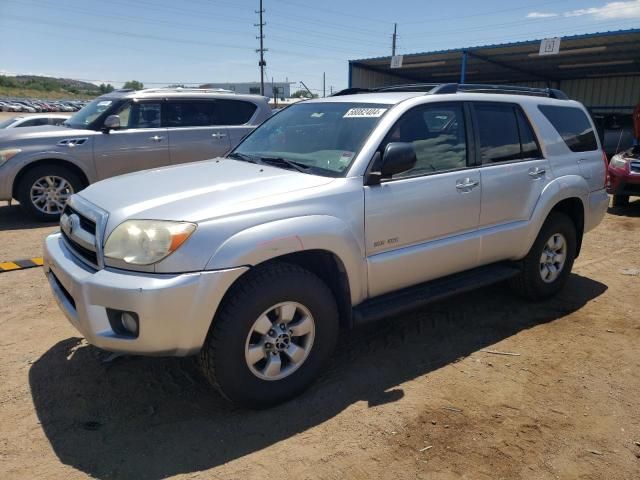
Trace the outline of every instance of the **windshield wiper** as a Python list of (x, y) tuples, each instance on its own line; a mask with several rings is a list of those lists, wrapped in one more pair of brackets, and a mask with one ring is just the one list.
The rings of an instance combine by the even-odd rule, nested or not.
[(226, 158), (238, 159), (236, 160), (244, 161), (252, 163), (258, 163), (258, 159), (249, 155), (235, 152), (228, 154)]
[(289, 160), (285, 159), (281, 157), (260, 157), (260, 159), (263, 163), (275, 166), (279, 166), (286, 167), (296, 170), (303, 173), (308, 173), (310, 166), (306, 165), (302, 163)]

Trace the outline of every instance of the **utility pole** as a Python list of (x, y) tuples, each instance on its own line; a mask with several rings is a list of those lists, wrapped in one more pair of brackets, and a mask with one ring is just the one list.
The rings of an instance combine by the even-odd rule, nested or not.
[(311, 91), (306, 85), (303, 81), (300, 81), (300, 83), (305, 89), (308, 93), (310, 97), (308, 98), (313, 98), (313, 95)]
[(325, 72), (323, 72), (323, 98), (327, 97), (326, 96), (326, 91), (325, 84), (326, 86), (325, 79)]
[(392, 56), (394, 56), (396, 55), (396, 51), (397, 31), (397, 23), (394, 23), (394, 32), (392, 38)]
[(254, 26), (259, 27), (260, 36), (256, 37), (260, 40), (260, 48), (255, 51), (260, 53), (260, 59), (259, 63), (260, 71), (260, 85), (261, 83), (260, 91), (262, 96), (264, 96), (264, 67), (266, 66), (266, 62), (264, 59), (264, 52), (269, 50), (264, 48), (264, 40), (263, 27), (267, 24), (263, 20), (263, 14), (265, 11), (263, 8), (263, 0), (260, 0), (259, 4), (260, 8), (259, 11), (254, 12), (259, 14), (259, 24), (254, 24)]

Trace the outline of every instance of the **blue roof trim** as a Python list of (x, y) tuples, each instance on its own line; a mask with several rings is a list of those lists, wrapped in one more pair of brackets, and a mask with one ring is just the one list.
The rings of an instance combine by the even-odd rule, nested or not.
[[(450, 53), (458, 52), (462, 54), (466, 50), (478, 50), (496, 48), (502, 48), (515, 46), (532, 45), (539, 43), (543, 39), (536, 39), (499, 44), (492, 44), (470, 47), (463, 47), (452, 49), (447, 49), (407, 54), (402, 55), (405, 57), (410, 57), (426, 55)], [(592, 33), (567, 36), (561, 36), (562, 40), (575, 40), (611, 36), (640, 33), (640, 28)], [(366, 62), (372, 60), (379, 60), (390, 59), (390, 56), (375, 57), (353, 60), (349, 60), (350, 63)]]

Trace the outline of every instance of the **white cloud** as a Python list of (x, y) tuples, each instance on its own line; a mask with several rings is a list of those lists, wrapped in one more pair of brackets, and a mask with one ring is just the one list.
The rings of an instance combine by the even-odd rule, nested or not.
[(640, 18), (640, 0), (631, 0), (633, 1), (617, 2), (608, 3), (601, 7), (595, 7), (584, 9), (580, 9), (564, 13), (564, 17), (572, 17), (590, 15), (600, 19), (611, 19), (624, 18), (628, 19), (633, 18)]
[(568, 18), (586, 16), (591, 16), (600, 19), (629, 19), (640, 18), (640, 0), (628, 0), (608, 3), (603, 6), (578, 9), (561, 13), (541, 12), (531, 12), (527, 14), (527, 18), (539, 19), (544, 18), (548, 18), (562, 16)]
[(531, 12), (527, 14), (526, 18), (532, 18), (536, 19), (541, 18), (546, 18), (555, 17), (559, 15), (557, 13), (545, 12)]

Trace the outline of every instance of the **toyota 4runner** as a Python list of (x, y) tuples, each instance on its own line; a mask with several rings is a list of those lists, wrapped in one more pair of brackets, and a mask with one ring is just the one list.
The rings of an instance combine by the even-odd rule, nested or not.
[(604, 187), (606, 163), (586, 109), (557, 90), (447, 84), (436, 86), (406, 86), (344, 94), (294, 104), (266, 121), (224, 158), (130, 174), (94, 184), (70, 198), (61, 218), (61, 231), (46, 238), (44, 270), (59, 306), (88, 342), (106, 350), (145, 355), (198, 355), (205, 376), (228, 400), (254, 407), (272, 405), (298, 394), (319, 374), (331, 355), (340, 329), (391, 316), (446, 295), (505, 280), (527, 299), (542, 299), (557, 293), (567, 281), (585, 233), (601, 222), (609, 201)]
[(25, 211), (40, 221), (53, 221), (58, 219), (68, 198), (89, 184), (113, 176), (150, 168), (208, 159), (224, 155), (255, 127), (271, 115), (271, 110), (265, 97), (254, 95), (237, 95), (231, 92), (197, 89), (165, 89), (121, 90), (99, 97), (80, 110), (61, 126), (46, 126), (23, 129), (0, 130), (0, 200), (17, 199)]

